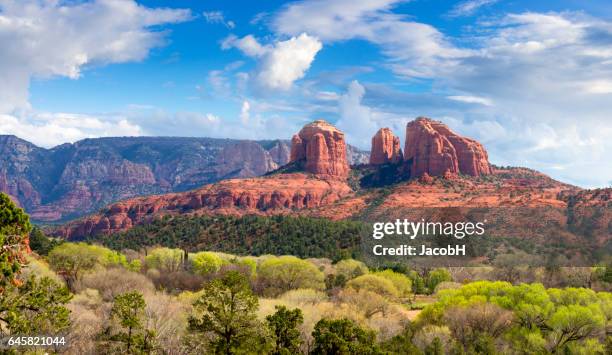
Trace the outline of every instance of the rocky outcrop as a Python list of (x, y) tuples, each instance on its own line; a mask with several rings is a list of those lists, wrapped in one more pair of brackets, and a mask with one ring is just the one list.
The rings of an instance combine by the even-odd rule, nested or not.
[(426, 118), (420, 117), (408, 123), (406, 130), (406, 140), (404, 152), (404, 159), (409, 166), (411, 176), (419, 177), (426, 173), (433, 176), (440, 176), (446, 174), (461, 174), (473, 176), (478, 176), (491, 174), (491, 169), (486, 151), (482, 145), (474, 140), (457, 135), (441, 122)]
[(272, 148), (268, 150), (269, 153), (273, 161), (280, 166), (287, 164), (290, 160), (290, 153), (291, 147), (284, 141), (279, 140), (274, 144)]
[(289, 162), (289, 142), (281, 140), (267, 141), (254, 141), (202, 138), (148, 137), (129, 137), (89, 139), (48, 149), (41, 148), (14, 136), (0, 135), (0, 191), (7, 193), (22, 205), (35, 221), (50, 222), (75, 218), (95, 211), (112, 202), (137, 196), (182, 191), (195, 188), (227, 178), (260, 176)]
[(344, 138), (344, 134), (332, 125), (322, 120), (318, 120), (304, 126), (300, 132), (292, 137), (291, 162), (303, 162), (304, 171), (328, 177), (344, 178), (348, 177), (349, 167), (346, 156), (346, 144)]
[(372, 141), (370, 159), (369, 163), (372, 165), (395, 164), (403, 160), (399, 137), (395, 136), (389, 128), (382, 128), (373, 136)]
[(270, 153), (264, 149), (261, 145), (256, 142), (251, 141), (247, 141), (224, 148), (217, 157), (216, 161), (219, 168), (219, 175), (229, 172), (232, 174), (232, 177), (250, 177), (263, 175), (267, 172), (278, 168), (279, 165), (274, 161)]
[(229, 214), (233, 215), (256, 214), (268, 215), (289, 213), (298, 210), (315, 208), (333, 203), (352, 192), (349, 186), (342, 181), (335, 179), (325, 180), (298, 173), (296, 174), (280, 174), (264, 178), (242, 179), (230, 179), (187, 192), (152, 196), (127, 200), (113, 204), (104, 209), (103, 213), (90, 216), (67, 224), (54, 230), (53, 235), (74, 240), (100, 234), (107, 234), (128, 229), (151, 218), (166, 214), (190, 213), (197, 214)]

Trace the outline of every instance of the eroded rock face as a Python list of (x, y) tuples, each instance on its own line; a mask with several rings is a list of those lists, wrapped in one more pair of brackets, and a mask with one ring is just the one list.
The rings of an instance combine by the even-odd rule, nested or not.
[(374, 165), (393, 164), (399, 163), (402, 159), (402, 154), (399, 137), (395, 136), (389, 128), (382, 128), (373, 136), (370, 157), (370, 164)]
[(92, 215), (57, 228), (53, 231), (54, 235), (73, 240), (100, 234), (106, 234), (126, 230), (151, 218), (166, 214), (192, 213), (197, 214), (227, 214), (231, 215), (260, 214), (267, 215), (289, 213), (298, 210), (315, 208), (333, 203), (352, 192), (351, 188), (344, 182), (336, 179), (324, 180), (298, 173), (299, 174), (281, 174), (265, 178), (237, 179), (225, 180), (216, 184), (207, 185), (199, 189), (187, 192), (152, 196), (127, 200), (110, 205), (100, 214)]
[(219, 168), (219, 175), (228, 174), (232, 174), (232, 177), (250, 177), (262, 175), (269, 171), (276, 169), (278, 165), (273, 159), (270, 153), (264, 149), (261, 145), (253, 141), (245, 141), (224, 148), (217, 157), (216, 164)]
[(315, 174), (333, 177), (344, 178), (348, 177), (349, 167), (346, 156), (346, 144), (344, 138), (344, 134), (332, 125), (322, 120), (318, 120), (303, 127), (301, 131), (292, 137), (291, 162), (300, 161), (305, 161), (304, 167), (306, 171)]
[(0, 135), (0, 190), (10, 195), (24, 207), (33, 220), (48, 222), (71, 219), (96, 211), (112, 202), (137, 196), (189, 190), (227, 178), (259, 176), (287, 163), (289, 159), (289, 142), (281, 140), (271, 141), (250, 141), (226, 139), (168, 137), (122, 137), (87, 139), (71, 144), (65, 144), (49, 149), (41, 148), (14, 136)]
[(421, 176), (425, 173), (434, 176), (438, 176), (446, 174), (461, 174), (473, 176), (487, 175), (491, 173), (487, 152), (481, 144), (471, 139), (457, 135), (441, 122), (422, 117), (408, 123), (406, 130), (406, 140), (404, 152), (404, 159), (410, 166), (411, 176)]

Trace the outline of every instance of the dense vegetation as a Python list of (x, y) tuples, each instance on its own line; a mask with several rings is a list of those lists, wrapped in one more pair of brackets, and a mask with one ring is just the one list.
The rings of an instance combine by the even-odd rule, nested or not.
[[(180, 249), (157, 247), (139, 251), (127, 250), (121, 253), (99, 246), (82, 243), (64, 243), (54, 247), (46, 258), (33, 259), (23, 271), (43, 275), (70, 286), (64, 292), (70, 317), (62, 327), (68, 327), (69, 345), (64, 350), (69, 353), (140, 353), (292, 354), (608, 354), (612, 349), (612, 338), (605, 332), (612, 319), (612, 294), (584, 288), (546, 288), (540, 283), (519, 283), (467, 280), (495, 277), (486, 270), (475, 270), (467, 277), (464, 270), (450, 269), (411, 270), (402, 265), (374, 270), (354, 259), (344, 259), (334, 263), (327, 259), (302, 259), (292, 256), (241, 256), (209, 251), (187, 253)], [(594, 276), (607, 284), (611, 280), (608, 268), (591, 269)]]
[(358, 253), (360, 239), (364, 233), (369, 234), (369, 224), (353, 221), (334, 221), (318, 218), (283, 216), (274, 216), (270, 217), (254, 216), (235, 217), (231, 216), (181, 216), (171, 217), (167, 216), (156, 220), (149, 224), (137, 226), (128, 231), (107, 236), (98, 236), (90, 239), (116, 250), (127, 249), (137, 250), (147, 246), (157, 245), (194, 251), (206, 249), (245, 255), (253, 255), (274, 254), (279, 255), (290, 254), (302, 257), (326, 257), (337, 259)]
[(27, 253), (27, 239), (32, 227), (29, 220), (29, 216), (14, 204), (6, 194), (0, 193), (0, 337), (12, 334), (42, 334), (51, 335), (66, 330), (69, 325), (69, 312), (64, 306), (71, 298), (69, 291), (56, 277), (49, 277), (43, 273), (24, 272), (24, 268), (28, 268)]
[[(612, 320), (612, 293), (581, 287), (549, 287), (554, 284), (589, 286), (610, 290), (612, 271), (609, 267), (553, 269), (516, 266), (467, 268), (410, 269), (401, 264), (372, 269), (356, 259), (336, 260), (266, 255), (244, 256), (194, 249), (190, 251), (159, 246), (118, 251), (94, 244), (48, 241), (42, 232), (34, 231), (35, 246), (42, 254), (26, 255), (25, 240), (30, 229), (27, 216), (5, 198), (0, 205), (2, 256), (3, 284), (0, 294), (0, 335), (63, 334), (67, 344), (54, 350), (70, 354), (468, 354), (608, 354), (612, 352), (612, 337), (607, 333)], [(512, 282), (488, 281), (511, 278)]]

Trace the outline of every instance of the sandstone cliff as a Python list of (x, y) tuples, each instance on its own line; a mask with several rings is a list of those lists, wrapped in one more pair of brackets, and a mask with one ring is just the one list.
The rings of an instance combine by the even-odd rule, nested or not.
[(487, 153), (483, 146), (474, 140), (457, 135), (442, 123), (426, 118), (420, 117), (408, 123), (406, 130), (406, 139), (404, 153), (404, 159), (410, 168), (411, 176), (418, 177), (426, 173), (433, 176), (440, 176), (446, 173), (455, 174), (461, 174), (473, 176), (487, 175), (492, 174)]
[(291, 162), (303, 162), (305, 171), (324, 176), (340, 178), (345, 178), (348, 176), (349, 166), (346, 156), (346, 144), (344, 138), (344, 134), (332, 125), (322, 120), (318, 120), (304, 126), (300, 132), (292, 137)]
[(399, 137), (395, 136), (389, 128), (382, 128), (373, 136), (372, 141), (370, 159), (369, 163), (373, 165), (392, 164), (398, 163), (403, 159), (401, 150)]
[(303, 174), (281, 174), (265, 178), (237, 179), (225, 180), (216, 184), (207, 185), (193, 191), (145, 197), (127, 200), (113, 204), (105, 208), (102, 213), (89, 216), (69, 223), (54, 230), (53, 234), (62, 238), (76, 239), (99, 234), (107, 234), (128, 229), (151, 218), (167, 214), (191, 213), (196, 214), (229, 214), (233, 215), (254, 214), (284, 214), (303, 209), (311, 209), (333, 203), (352, 192), (349, 186), (343, 182), (335, 179), (325, 180)]

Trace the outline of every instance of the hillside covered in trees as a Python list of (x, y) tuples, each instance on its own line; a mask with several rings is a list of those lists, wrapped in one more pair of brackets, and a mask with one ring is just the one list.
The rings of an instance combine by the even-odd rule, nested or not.
[(232, 216), (169, 216), (155, 220), (151, 223), (137, 226), (127, 231), (110, 235), (100, 235), (89, 239), (117, 250), (126, 249), (138, 250), (145, 247), (157, 245), (194, 251), (205, 249), (245, 255), (275, 254), (280, 255), (289, 254), (301, 257), (328, 257), (334, 259), (359, 254), (360, 239), (370, 233), (371, 225), (364, 222), (352, 221), (334, 221), (318, 218), (284, 216), (280, 215), (271, 217), (255, 216), (236, 217)]

